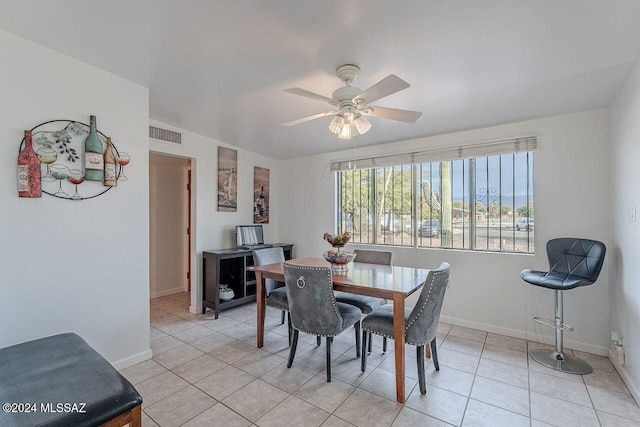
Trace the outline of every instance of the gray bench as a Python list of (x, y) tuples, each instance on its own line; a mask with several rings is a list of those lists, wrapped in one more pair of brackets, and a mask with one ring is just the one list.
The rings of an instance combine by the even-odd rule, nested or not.
[(129, 424), (133, 427), (140, 427), (142, 398), (132, 385), (107, 361), (76, 334), (68, 333), (44, 338), (0, 349), (0, 402), (3, 406), (0, 416), (0, 426), (121, 426)]

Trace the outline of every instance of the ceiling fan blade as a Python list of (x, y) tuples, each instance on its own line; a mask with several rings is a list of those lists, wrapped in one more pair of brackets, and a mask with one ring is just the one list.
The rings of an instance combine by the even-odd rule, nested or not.
[(328, 102), (328, 103), (332, 101), (332, 99), (309, 91), (301, 88), (290, 88), (282, 90), (284, 91), (293, 94), (324, 102)]
[(318, 113), (316, 114), (304, 117), (294, 120), (287, 122), (281, 124), (284, 126), (293, 126), (304, 122), (323, 117), (337, 113), (337, 111), (328, 111), (326, 112)]
[(409, 123), (414, 123), (421, 117), (422, 113), (417, 111), (405, 110), (391, 108), (372, 106), (368, 106), (362, 110), (361, 114), (385, 119), (389, 119)]
[(393, 74), (391, 74), (367, 89), (354, 98), (354, 100), (362, 100), (367, 104), (407, 88), (410, 87), (410, 84), (397, 76)]

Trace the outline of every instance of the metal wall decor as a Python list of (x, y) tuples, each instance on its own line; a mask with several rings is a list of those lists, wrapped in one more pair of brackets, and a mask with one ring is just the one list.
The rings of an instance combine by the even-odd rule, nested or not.
[[(84, 151), (85, 141), (90, 132), (90, 125), (73, 120), (61, 120), (48, 121), (37, 125), (31, 129), (33, 147), (41, 163), (41, 187), (43, 193), (62, 199), (73, 200), (84, 200), (96, 197), (105, 193), (113, 187), (105, 184), (101, 181), (90, 181), (85, 179)], [(117, 150), (116, 145), (111, 143), (116, 165), (116, 176), (117, 182), (128, 180), (124, 172), (124, 168), (130, 161), (130, 156), (126, 153)], [(97, 130), (98, 138), (102, 145), (103, 156), (107, 150), (107, 136)], [(25, 143), (24, 137), (20, 145), (19, 151), (23, 150)]]

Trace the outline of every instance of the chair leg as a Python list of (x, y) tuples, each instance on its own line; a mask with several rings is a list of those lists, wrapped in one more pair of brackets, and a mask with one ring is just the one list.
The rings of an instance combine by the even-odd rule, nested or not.
[(333, 337), (327, 337), (326, 340), (326, 366), (327, 382), (331, 382), (331, 344), (333, 340)]
[[(293, 330), (291, 322), (290, 312), (287, 312), (288, 330), (288, 334), (289, 346), (291, 346), (292, 340), (292, 332)], [(284, 311), (283, 312), (284, 314)]]
[(317, 346), (320, 346), (321, 344), (321, 337), (319, 336), (317, 336)]
[(383, 337), (383, 353), (386, 353), (387, 349), (387, 338), (385, 337)]
[(361, 372), (363, 372), (364, 373), (366, 369), (366, 365), (367, 351), (365, 351), (365, 347), (367, 346), (367, 337), (371, 338), (371, 333), (369, 333), (363, 330), (362, 335), (362, 345), (361, 366)]
[(361, 323), (359, 320), (358, 322), (354, 324), (355, 335), (356, 345), (356, 356), (358, 359), (361, 355), (361, 337), (360, 333), (361, 329)]
[(437, 354), (436, 343), (436, 338), (435, 338), (431, 341), (430, 345), (432, 356), (432, 360), (436, 371), (439, 371), (439, 366)]
[(291, 368), (295, 355), (298, 339), (298, 337), (299, 331), (295, 329), (294, 328), (292, 341), (290, 347), (290, 352), (287, 364), (287, 368)]
[(281, 315), (281, 324), (284, 324), (285, 320), (285, 310), (282, 310)]
[(367, 350), (370, 354), (372, 351), (372, 336), (370, 332), (368, 334), (368, 338), (369, 342), (368, 343), (368, 348)]
[(425, 371), (424, 362), (425, 357), (424, 350), (424, 346), (416, 346), (417, 354), (417, 367), (419, 379), (420, 394), (425, 395), (426, 393)]

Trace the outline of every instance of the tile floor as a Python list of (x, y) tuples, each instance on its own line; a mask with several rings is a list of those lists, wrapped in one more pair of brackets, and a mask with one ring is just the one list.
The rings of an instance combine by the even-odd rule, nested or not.
[(315, 337), (301, 334), (294, 366), (290, 369), (285, 368), (288, 352), (286, 327), (280, 324), (280, 313), (269, 309), (267, 316), (264, 349), (255, 347), (255, 303), (222, 312), (217, 321), (211, 313), (195, 315), (188, 312), (189, 295), (184, 293), (151, 300), (151, 346), (154, 358), (121, 371), (143, 395), (143, 426), (326, 426), (533, 426), (640, 426), (640, 410), (608, 358), (575, 351), (576, 355), (589, 361), (595, 372), (585, 376), (568, 375), (544, 367), (527, 357), (527, 350), (542, 344), (440, 323), (438, 335), (440, 372), (427, 363), (427, 393), (424, 397), (418, 392), (415, 347), (407, 346), (407, 399), (404, 405), (395, 403), (394, 361), (392, 352), (381, 353), (381, 337), (374, 337), (374, 351), (368, 358), (368, 367), (364, 375), (355, 356), (353, 329), (347, 330), (333, 341), (332, 383), (325, 382), (325, 348), (315, 346)]

